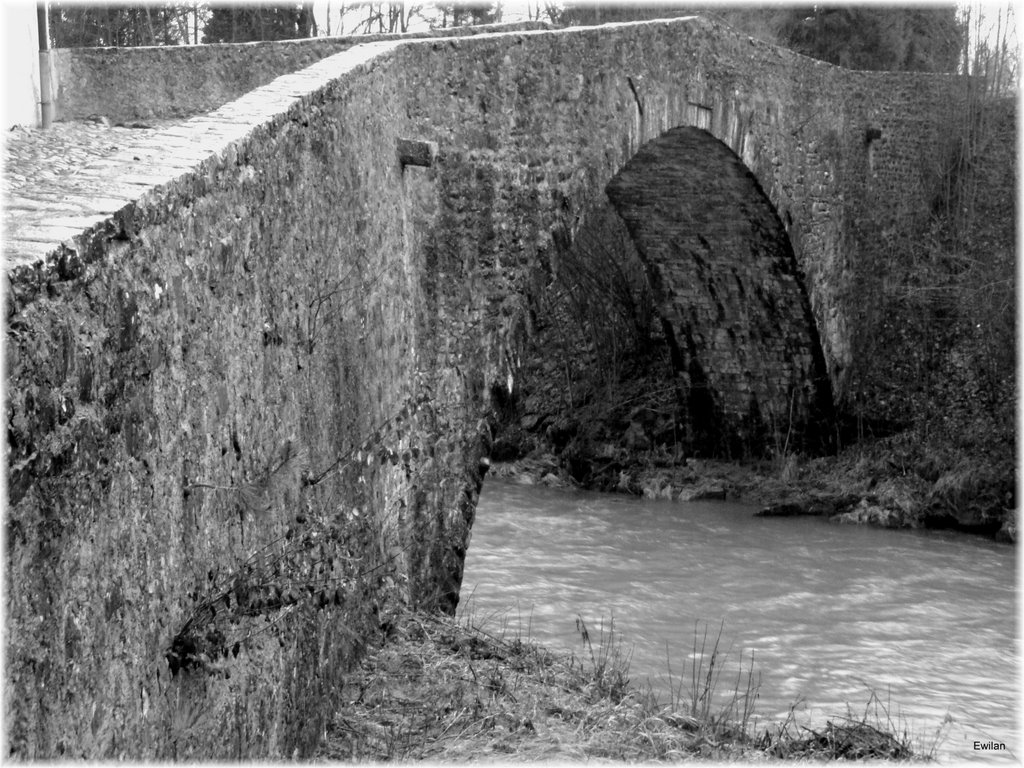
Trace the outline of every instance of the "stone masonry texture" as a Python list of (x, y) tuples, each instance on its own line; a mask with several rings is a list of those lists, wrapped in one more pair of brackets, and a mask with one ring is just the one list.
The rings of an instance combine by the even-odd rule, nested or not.
[(72, 120), (101, 116), (117, 123), (188, 117), (215, 109), (285, 74), (297, 71), (327, 57), (368, 41), (411, 39), (443, 36), (483, 34), (497, 30), (537, 29), (546, 26), (539, 21), (465, 27), (414, 33), (344, 36), (291, 41), (201, 45), (112, 48), (68, 48), (55, 50), (56, 87), (55, 120)]
[[(123, 147), (67, 177), (68, 193), (55, 198), (21, 187), (19, 224), (5, 234), (8, 456), (6, 724), (10, 753), (21, 758), (235, 759), (310, 755), (337, 703), (343, 672), (388, 631), (390, 610), (399, 603), (453, 610), (492, 429), (489, 393), (514, 381), (522, 360), (530, 295), (549, 280), (552, 251), (646, 143), (683, 126), (695, 174), (733, 174), (723, 193), (750, 209), (754, 227), (785, 230), (793, 251), (718, 257), (717, 263), (740, 277), (710, 277), (730, 324), (749, 337), (779, 330), (788, 364), (766, 344), (757, 353), (767, 379), (761, 413), (781, 412), (790, 380), (807, 380), (816, 326), (823, 363), (838, 398), (849, 366), (850, 307), (844, 304), (850, 263), (874, 240), (899, 200), (926, 212), (915, 165), (943, 128), (930, 117), (956, 95), (950, 77), (851, 73), (749, 40), (698, 18), (559, 31), (532, 31), (359, 45), (279, 78), (208, 113), (127, 138)], [(680, 301), (664, 309), (675, 328), (703, 338), (705, 371), (725, 402), (744, 386), (731, 369), (739, 354), (719, 339), (707, 289), (693, 321)], [(697, 268), (672, 263), (698, 247), (689, 239), (657, 254), (667, 295), (684, 296)], [(401, 166), (398, 140), (436, 142), (439, 152), (431, 167)], [(668, 222), (704, 211), (703, 203), (668, 192), (684, 209)], [(870, 125), (883, 132), (870, 163), (864, 137)], [(778, 320), (766, 309), (772, 298), (791, 316)], [(760, 280), (763, 298), (739, 307)]]
[(809, 303), (789, 241), (774, 209), (735, 154), (700, 128), (674, 128), (644, 145), (608, 185), (609, 197), (628, 226), (641, 258), (646, 263), (678, 377), (682, 380), (689, 408), (690, 449), (713, 455), (753, 455), (789, 438), (792, 448), (821, 448), (805, 434), (812, 423), (827, 435), (832, 396)]

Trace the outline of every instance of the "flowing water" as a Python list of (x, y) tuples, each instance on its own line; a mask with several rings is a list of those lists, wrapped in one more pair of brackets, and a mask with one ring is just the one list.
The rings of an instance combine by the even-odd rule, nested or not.
[[(696, 628), (700, 644), (707, 626), (709, 646), (721, 629), (722, 649), (732, 646), (721, 687), (733, 690), (741, 655), (747, 667), (751, 652), (761, 680), (757, 709), (760, 721), (784, 720), (794, 703), (799, 724), (815, 726), (834, 716), (861, 716), (874, 691), (900, 730), (909, 730), (918, 749), (928, 749), (942, 731), (936, 754), (942, 762), (1022, 756), (1017, 726), (1018, 703), (1015, 550), (985, 539), (952, 533), (895, 531), (831, 524), (819, 518), (755, 519), (752, 507), (726, 502), (677, 503), (491, 482), (482, 491), (467, 557), (462, 596), (477, 620), (494, 616), (543, 643), (585, 655), (576, 628), (577, 615), (583, 618), (594, 640), (611, 621), (632, 656), (629, 675), (636, 684), (649, 682), (662, 701), (679, 681), (680, 668), (691, 661)], [(975, 742), (1005, 743), (1007, 752), (979, 751)]]

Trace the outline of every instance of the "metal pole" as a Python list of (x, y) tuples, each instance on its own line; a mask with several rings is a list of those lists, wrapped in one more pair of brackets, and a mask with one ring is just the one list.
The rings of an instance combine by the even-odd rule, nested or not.
[(51, 86), (52, 67), (49, 34), (48, 11), (47, 4), (45, 0), (37, 4), (37, 15), (39, 42), (40, 109), (40, 126), (45, 129), (51, 127), (53, 116), (52, 90)]

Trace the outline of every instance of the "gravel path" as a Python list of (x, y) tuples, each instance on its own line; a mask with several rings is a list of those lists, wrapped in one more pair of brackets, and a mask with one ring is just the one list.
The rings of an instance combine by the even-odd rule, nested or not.
[(57, 122), (48, 129), (17, 127), (3, 135), (3, 172), (2, 183), (4, 260), (6, 265), (38, 260), (54, 250), (60, 242), (102, 220), (124, 203), (122, 194), (107, 204), (103, 180), (131, 168), (133, 147), (143, 147), (166, 128), (182, 124), (183, 120), (162, 120), (128, 125), (111, 125), (105, 121)]
[(144, 123), (134, 123), (130, 126), (105, 124), (101, 122), (57, 122), (47, 129), (17, 127), (8, 132), (4, 141), (4, 196), (24, 196), (44, 200), (47, 193), (63, 191), (62, 182), (78, 174), (93, 161), (109, 158), (120, 150), (158, 129), (185, 122), (164, 120)]
[(179, 120), (149, 120), (144, 128), (137, 123), (124, 126), (93, 122), (58, 122), (48, 129), (16, 129), (4, 135), (3, 228), (3, 255), (5, 271), (18, 271), (38, 283), (36, 269), (64, 243), (77, 249), (85, 232), (97, 233), (100, 227), (124, 207), (154, 194), (152, 202), (191, 176), (199, 166), (215, 155), (220, 163), (236, 144), (245, 140), (256, 127), (281, 119), (302, 98), (398, 45), (393, 42), (378, 42), (357, 46), (300, 71), (285, 75), (210, 112)]

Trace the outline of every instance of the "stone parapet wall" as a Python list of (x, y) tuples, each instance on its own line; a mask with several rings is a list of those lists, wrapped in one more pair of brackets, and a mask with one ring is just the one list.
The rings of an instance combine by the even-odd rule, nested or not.
[(318, 61), (357, 45), (380, 41), (469, 35), (545, 27), (543, 22), (521, 22), (513, 24), (471, 26), (401, 34), (355, 35), (273, 42), (117, 48), (57, 48), (54, 53), (57, 79), (55, 120), (79, 120), (94, 116), (103, 116), (116, 123), (188, 117), (213, 110), (285, 74), (298, 71)]
[(340, 698), (341, 675), (386, 630), (389, 611), (411, 598), (424, 607), (452, 605), (479, 479), (480, 447), (448, 402), (461, 393), (435, 393), (430, 369), (420, 374), (423, 323), (435, 313), (422, 292), (422, 237), (437, 205), (429, 169), (402, 168), (395, 150), (405, 123), (390, 43), (347, 52), (250, 94), (213, 115), (152, 139), (168, 164), (148, 167), (164, 181), (143, 194), (125, 192), (138, 169), (130, 159), (94, 172), (94, 196), (120, 191), (134, 199), (74, 237), (52, 230), (65, 243), (45, 260), (8, 266), (7, 406), (10, 426), (7, 572), (7, 742), (13, 755), (28, 758), (237, 759), (311, 754)]

